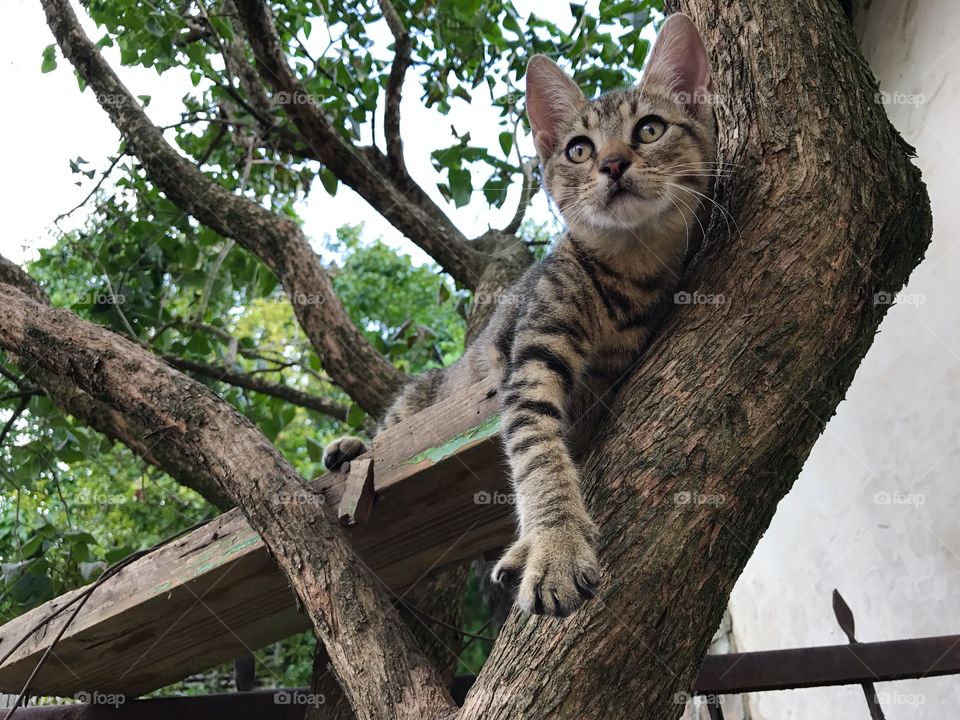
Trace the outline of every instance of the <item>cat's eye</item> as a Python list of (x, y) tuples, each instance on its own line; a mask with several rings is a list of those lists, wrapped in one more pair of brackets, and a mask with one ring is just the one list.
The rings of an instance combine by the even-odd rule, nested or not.
[(660, 139), (666, 131), (666, 124), (661, 118), (652, 115), (644, 118), (639, 121), (634, 131), (634, 140), (639, 143), (646, 144), (652, 143)]
[(580, 136), (571, 140), (566, 149), (566, 155), (569, 160), (575, 163), (584, 163), (592, 157), (595, 149), (593, 144), (588, 138)]

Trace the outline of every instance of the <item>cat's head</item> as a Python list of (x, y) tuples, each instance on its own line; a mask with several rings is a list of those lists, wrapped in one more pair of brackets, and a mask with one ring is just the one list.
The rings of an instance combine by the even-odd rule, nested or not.
[(640, 85), (607, 94), (590, 101), (556, 63), (542, 54), (530, 59), (527, 70), (527, 110), (547, 189), (574, 235), (598, 237), (640, 233), (645, 225), (680, 222), (680, 228), (692, 224), (694, 212), (706, 201), (701, 196), (710, 192), (715, 156), (715, 131), (710, 96), (712, 86), (708, 58), (699, 33), (689, 18), (679, 14), (670, 16), (663, 25)]

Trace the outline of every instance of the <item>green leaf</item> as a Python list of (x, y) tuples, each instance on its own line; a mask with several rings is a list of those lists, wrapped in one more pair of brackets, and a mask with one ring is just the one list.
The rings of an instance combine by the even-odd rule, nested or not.
[(319, 172), (319, 176), (320, 180), (328, 194), (335, 197), (338, 187), (338, 179), (334, 173), (327, 167), (322, 167)]
[(472, 182), (469, 170), (458, 168), (450, 168), (449, 173), (449, 181), (450, 191), (455, 204), (458, 208), (468, 204), (470, 202), (472, 191)]
[(21, 548), (21, 553), (24, 558), (29, 559), (39, 555), (42, 551), (45, 538), (43, 534), (37, 533), (26, 542)]
[(152, 35), (156, 37), (164, 37), (164, 31), (155, 16), (151, 15), (147, 17), (143, 27)]
[(501, 132), (498, 138), (500, 146), (505, 156), (509, 157), (511, 151), (513, 146), (513, 136), (511, 132)]
[(45, 47), (42, 54), (41, 73), (49, 73), (57, 67), (56, 52), (57, 47), (54, 43)]
[(503, 27), (519, 36), (523, 37), (523, 32), (516, 18), (511, 14), (508, 13), (504, 15), (503, 22)]
[(449, 289), (446, 283), (441, 283), (438, 287), (437, 303), (442, 304), (448, 300), (451, 294)]
[(356, 429), (362, 429), (366, 418), (366, 414), (357, 404), (353, 403), (350, 407), (347, 418), (347, 424)]
[(218, 16), (211, 16), (211, 22), (216, 29), (219, 35), (223, 37), (229, 41), (234, 39), (234, 35), (233, 30), (229, 22), (222, 17)]

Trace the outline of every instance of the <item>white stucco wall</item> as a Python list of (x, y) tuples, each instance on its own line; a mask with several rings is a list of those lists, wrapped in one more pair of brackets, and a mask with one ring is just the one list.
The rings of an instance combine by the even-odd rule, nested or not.
[[(960, 296), (960, 51), (960, 3), (956, 0), (864, 0), (855, 20), (862, 47), (886, 94), (888, 115), (907, 141), (915, 146), (934, 209), (934, 239), (926, 257), (903, 292), (910, 303), (891, 308), (844, 401), (814, 449), (793, 490), (781, 504), (771, 526), (734, 590), (730, 604), (737, 646), (742, 650), (761, 650), (845, 642), (831, 611), (831, 590), (838, 587), (855, 613), (858, 639), (865, 641), (960, 633)], [(787, 720), (791, 718), (869, 718), (860, 687), (755, 694), (748, 699), (753, 720)], [(941, 720), (960, 716), (960, 676), (877, 685), (888, 720)]]

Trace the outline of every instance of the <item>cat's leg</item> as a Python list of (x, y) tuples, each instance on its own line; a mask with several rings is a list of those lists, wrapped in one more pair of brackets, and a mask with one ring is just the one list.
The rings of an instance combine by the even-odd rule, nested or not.
[[(432, 369), (416, 377), (403, 387), (377, 427), (377, 433), (426, 408), (436, 400), (444, 372), (442, 369)], [(364, 441), (354, 436), (345, 436), (331, 442), (324, 450), (323, 461), (327, 470), (347, 469), (342, 466), (367, 451)]]
[(568, 335), (539, 333), (535, 327), (518, 330), (509, 368), (501, 391), (503, 399), (502, 434), (510, 466), (520, 524), (519, 538), (494, 568), (493, 579), (501, 584), (517, 587), (517, 604), (527, 612), (565, 617), (595, 594), (600, 580), (600, 571), (595, 552), (596, 527), (586, 510), (579, 486), (579, 474), (565, 443), (567, 400), (584, 368), (585, 352), (581, 342)]

